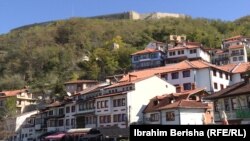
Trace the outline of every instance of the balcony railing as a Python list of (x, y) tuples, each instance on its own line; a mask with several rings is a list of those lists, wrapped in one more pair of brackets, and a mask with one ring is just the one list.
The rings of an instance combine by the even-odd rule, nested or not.
[(250, 118), (250, 108), (246, 107), (239, 109), (236, 110), (236, 117), (239, 118)]

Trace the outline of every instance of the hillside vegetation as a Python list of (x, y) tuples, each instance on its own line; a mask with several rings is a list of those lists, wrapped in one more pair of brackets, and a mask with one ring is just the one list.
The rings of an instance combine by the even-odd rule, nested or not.
[[(59, 93), (62, 89), (62, 83), (69, 80), (80, 79), (91, 79), (104, 80), (105, 76), (127, 72), (131, 69), (130, 60), (130, 54), (138, 50), (143, 49), (148, 42), (155, 40), (165, 42), (169, 40), (169, 34), (187, 34), (187, 40), (201, 42), (204, 46), (214, 48), (219, 48), (221, 44), (221, 39), (241, 34), (250, 37), (250, 17), (244, 17), (233, 22), (228, 22), (217, 20), (182, 18), (166, 18), (158, 20), (103, 20), (91, 19), (75, 18), (67, 20), (56, 21), (24, 27), (13, 30), (9, 33), (0, 36), (0, 90), (11, 89), (16, 89), (28, 85), (34, 88), (39, 89), (50, 86), (52, 87), (55, 93)], [(112, 47), (112, 43), (118, 43), (121, 47), (115, 51)], [(85, 56), (89, 56), (89, 61), (86, 61)]]

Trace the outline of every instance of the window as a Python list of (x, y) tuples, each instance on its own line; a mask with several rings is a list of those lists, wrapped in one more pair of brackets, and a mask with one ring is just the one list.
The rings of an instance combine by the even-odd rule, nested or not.
[(185, 83), (183, 84), (184, 90), (191, 90), (191, 83)]
[(99, 118), (99, 122), (102, 123), (110, 123), (111, 121), (111, 115), (106, 115), (108, 116), (100, 116)]
[(237, 57), (233, 57), (233, 61), (237, 61)]
[(121, 98), (123, 99), (114, 99), (113, 102), (113, 107), (116, 107), (125, 106), (126, 100), (125, 102), (125, 98)]
[(58, 126), (63, 126), (64, 124), (63, 119), (59, 119), (61, 120), (58, 120)]
[(214, 89), (218, 89), (218, 84), (216, 83), (214, 83)]
[(66, 107), (66, 113), (69, 113), (70, 111), (70, 107)]
[(182, 72), (183, 74), (183, 78), (188, 77), (190, 77), (190, 70), (187, 70)]
[(175, 52), (173, 51), (171, 52), (169, 52), (169, 56), (175, 56)]
[(220, 78), (223, 78), (223, 72), (220, 71), (219, 74), (220, 74)]
[(238, 108), (237, 102), (236, 98), (231, 98), (231, 103), (233, 111), (234, 110)]
[(71, 119), (71, 126), (73, 126), (74, 128), (75, 123), (75, 119)]
[(71, 112), (75, 112), (75, 106), (71, 106)]
[(50, 116), (53, 115), (53, 110), (50, 110), (49, 113)]
[(59, 115), (63, 115), (64, 113), (64, 108), (60, 108), (59, 111)]
[(192, 49), (191, 51), (190, 49), (190, 54), (195, 54), (196, 53), (196, 49)]
[(224, 100), (225, 111), (229, 111), (230, 109), (229, 104), (229, 100), (230, 99), (226, 98)]
[(227, 73), (226, 75), (226, 80), (230, 79), (229, 78), (229, 75)]
[(213, 76), (216, 76), (216, 70), (213, 70)]
[(139, 60), (139, 56), (134, 56), (134, 61), (138, 61)]
[(124, 114), (116, 114), (114, 115), (113, 116), (113, 122), (122, 122), (126, 121), (126, 115)]
[(105, 108), (108, 108), (108, 100), (105, 100)]
[(220, 84), (220, 88), (221, 90), (224, 89), (224, 85), (222, 84)]
[(178, 77), (179, 73), (177, 72), (173, 72), (175, 73), (171, 73), (172, 79), (178, 79)]
[[(84, 109), (84, 104), (79, 104), (79, 111), (83, 111)], [(98, 102), (97, 101), (97, 103), (98, 103)]]
[(243, 56), (240, 56), (239, 59), (239, 61), (243, 61)]
[(184, 54), (184, 50), (179, 50), (178, 53), (178, 55), (183, 54)]
[(159, 114), (157, 113), (153, 114), (150, 114), (150, 121), (159, 121)]
[(175, 121), (175, 114), (172, 110), (172, 112), (166, 112), (166, 121)]
[(69, 126), (70, 124), (70, 120), (68, 119), (66, 119), (66, 126)]

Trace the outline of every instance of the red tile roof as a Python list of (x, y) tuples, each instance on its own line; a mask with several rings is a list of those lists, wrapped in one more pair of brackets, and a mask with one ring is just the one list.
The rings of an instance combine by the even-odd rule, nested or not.
[(199, 101), (191, 100), (179, 100), (181, 101), (177, 101), (173, 103), (167, 105), (159, 108), (159, 110), (169, 109), (182, 108), (200, 108), (205, 109), (209, 108), (208, 105), (203, 103)]
[(233, 45), (228, 47), (230, 48), (228, 49), (237, 49), (245, 47), (242, 45)]
[[(193, 95), (201, 95), (199, 96), (209, 95), (203, 90), (205, 89), (196, 89), (194, 90), (184, 91), (180, 93), (164, 94), (166, 95), (157, 96), (151, 99), (149, 103), (144, 110), (144, 112), (151, 112), (160, 110), (164, 109), (177, 108), (207, 108), (207, 107), (206, 103), (205, 105), (198, 101), (188, 99)], [(157, 105), (154, 105), (154, 103), (157, 99), (158, 103)], [(174, 101), (172, 104), (171, 100), (175, 100)]]
[(224, 39), (224, 41), (236, 40), (242, 38), (244, 36), (240, 35), (236, 35), (238, 36), (229, 37), (231, 38)]
[(201, 60), (197, 60), (193, 61), (184, 60), (184, 61), (175, 64), (171, 64), (167, 66), (160, 67), (147, 69), (131, 72), (123, 77), (120, 81), (128, 81), (129, 79), (129, 75), (135, 76), (130, 79), (134, 80), (151, 76), (159, 74), (162, 74), (172, 72), (185, 70), (190, 69), (198, 69), (209, 68), (209, 67), (218, 69), (222, 71), (226, 71), (217, 66)]
[(66, 84), (70, 84), (83, 83), (98, 83), (98, 81), (96, 80), (72, 80), (74, 81), (70, 81), (63, 83)]
[(19, 90), (5, 91), (0, 92), (2, 94), (3, 94), (5, 95), (0, 97), (8, 97), (15, 96), (23, 92), (27, 91), (27, 89), (21, 89)]
[(159, 50), (154, 49), (149, 48), (139, 51), (136, 52), (130, 55), (146, 54), (151, 53), (158, 52), (162, 52)]
[(232, 73), (242, 73), (247, 71), (250, 70), (250, 62), (244, 62), (246, 63), (231, 64), (224, 65), (220, 66), (218, 66), (219, 68)]

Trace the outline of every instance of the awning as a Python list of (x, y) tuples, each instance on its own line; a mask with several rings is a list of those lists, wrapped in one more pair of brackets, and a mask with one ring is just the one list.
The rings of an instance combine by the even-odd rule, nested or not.
[(65, 135), (65, 133), (57, 133), (55, 134), (50, 135), (46, 137), (44, 138), (46, 139), (60, 139), (64, 137)]

